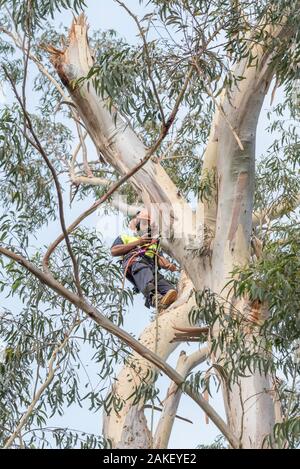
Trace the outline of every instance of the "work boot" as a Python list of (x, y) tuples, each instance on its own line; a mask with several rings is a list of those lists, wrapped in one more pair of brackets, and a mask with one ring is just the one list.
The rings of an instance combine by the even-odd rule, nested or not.
[[(157, 294), (157, 303), (158, 309), (165, 309), (169, 306), (174, 302), (176, 301), (177, 297), (177, 291), (174, 289), (170, 289), (164, 296), (158, 293)], [(156, 295), (154, 294), (151, 299), (151, 303), (153, 307), (156, 307)]]
[(159, 303), (159, 306), (162, 308), (166, 308), (176, 301), (177, 297), (177, 292), (175, 289), (171, 289), (162, 297)]

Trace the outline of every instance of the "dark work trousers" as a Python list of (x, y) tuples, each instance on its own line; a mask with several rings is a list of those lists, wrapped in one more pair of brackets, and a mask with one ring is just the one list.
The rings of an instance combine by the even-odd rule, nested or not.
[[(137, 261), (132, 264), (129, 275), (127, 277), (136, 287), (138, 291), (143, 293), (146, 299), (145, 306), (149, 308), (151, 305), (151, 299), (155, 291), (155, 265)], [(157, 271), (157, 290), (161, 295), (165, 295), (168, 291), (176, 288)]]

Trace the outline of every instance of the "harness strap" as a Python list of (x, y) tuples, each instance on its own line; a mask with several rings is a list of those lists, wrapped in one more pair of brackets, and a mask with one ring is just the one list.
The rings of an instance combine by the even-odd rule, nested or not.
[[(126, 267), (124, 271), (124, 274), (122, 284), (122, 291), (124, 288), (125, 282), (127, 273), (129, 269), (132, 265), (136, 257), (142, 254), (144, 254), (148, 251), (149, 251), (148, 247), (151, 246), (152, 242), (151, 243), (144, 245), (144, 247), (139, 249), (132, 254), (132, 255), (127, 262)], [(157, 249), (156, 251), (153, 251), (154, 256), (157, 256), (158, 258), (162, 257), (157, 253)]]

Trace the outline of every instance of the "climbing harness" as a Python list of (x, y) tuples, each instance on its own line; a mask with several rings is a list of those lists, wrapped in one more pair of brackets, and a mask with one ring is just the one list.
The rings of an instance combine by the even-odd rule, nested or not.
[[(160, 258), (163, 256), (159, 256), (158, 252), (158, 248), (160, 241), (160, 235), (156, 240), (155, 244), (154, 242), (153, 244), (153, 240), (149, 243), (144, 245), (143, 247), (138, 249), (138, 250), (133, 252), (133, 253), (127, 262), (125, 267), (123, 279), (122, 284), (122, 292), (124, 289), (124, 287), (127, 274), (134, 261), (137, 257), (145, 255), (147, 252), (152, 251), (154, 257), (156, 258)], [(156, 244), (156, 248), (149, 249), (150, 245), (151, 246)]]
[[(150, 252), (149, 247), (154, 245), (155, 244), (156, 246), (155, 251), (154, 248), (151, 249), (153, 257), (155, 257), (155, 261), (156, 265), (155, 270), (155, 275), (157, 278), (157, 257), (163, 257), (158, 255), (158, 251), (160, 242), (160, 234), (157, 239), (155, 243), (152, 242), (153, 240), (142, 247), (133, 252), (133, 253), (127, 262), (124, 272), (123, 277), (121, 289), (121, 294), (123, 294), (125, 286), (125, 282), (129, 269), (132, 265), (135, 259), (139, 256), (141, 256), (146, 254), (146, 252)], [(122, 296), (120, 301), (119, 316), (119, 324), (121, 324), (120, 318), (122, 317), (122, 313), (123, 307)], [(155, 296), (157, 299), (157, 286), (156, 288)]]

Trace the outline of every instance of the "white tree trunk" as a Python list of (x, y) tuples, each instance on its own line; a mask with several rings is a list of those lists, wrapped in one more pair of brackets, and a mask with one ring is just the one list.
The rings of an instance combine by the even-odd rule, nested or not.
[[(245, 60), (237, 67), (236, 74), (244, 77), (239, 86), (230, 92), (230, 98), (224, 99), (223, 108), (225, 113), (243, 144), (244, 150), (240, 149), (224, 118), (220, 117), (220, 122), (218, 132), (218, 156), (217, 160), (218, 184), (218, 205), (212, 261), (212, 277), (211, 291), (233, 303), (234, 299), (229, 293), (229, 287), (223, 288), (231, 278), (231, 273), (235, 267), (242, 267), (247, 265), (250, 257), (250, 244), (252, 228), (252, 219), (254, 192), (255, 164), (255, 144), (257, 123), (263, 102), (271, 81), (272, 74), (268, 67), (269, 56), (256, 47), (258, 62), (258, 67), (247, 68)], [(240, 438), (243, 448), (261, 448), (264, 439), (272, 430), (275, 423), (274, 405), (272, 399), (271, 386), (269, 377), (256, 372), (251, 377), (242, 379), (231, 391), (224, 389), (224, 400), (228, 421), (236, 436)], [(243, 313), (249, 311), (248, 315), (250, 319), (252, 307), (246, 300), (239, 302), (238, 309)]]

